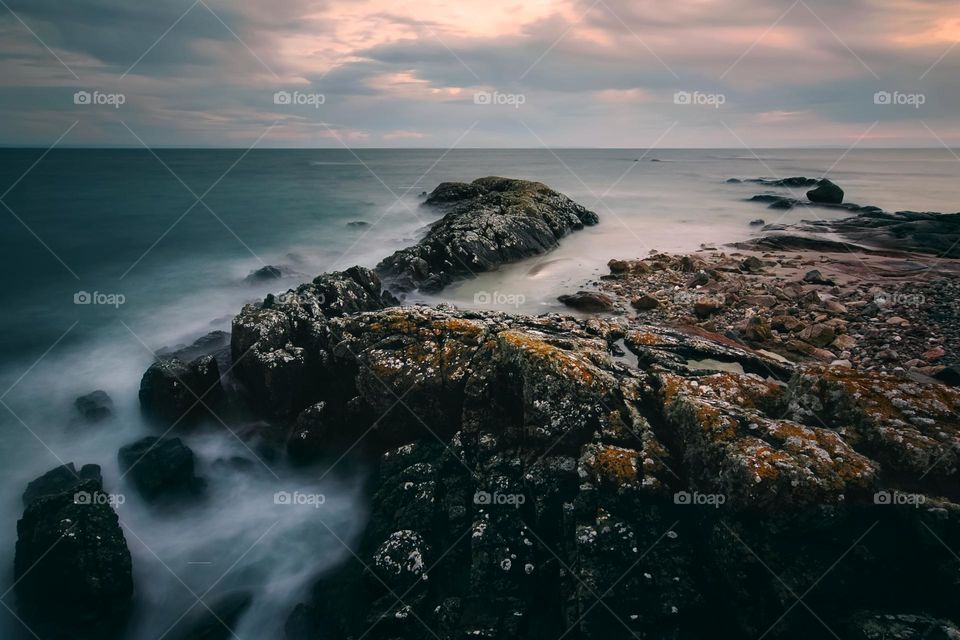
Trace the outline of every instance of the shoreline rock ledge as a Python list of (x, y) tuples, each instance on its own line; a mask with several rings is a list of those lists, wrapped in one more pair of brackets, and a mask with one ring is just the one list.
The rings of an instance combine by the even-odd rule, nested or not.
[(423, 204), (439, 208), (446, 213), (441, 219), (431, 224), (427, 235), (415, 245), (399, 250), (382, 261), (375, 269), (387, 287), (400, 292), (412, 291), (437, 292), (456, 279), (495, 269), (500, 265), (543, 253), (555, 247), (560, 239), (572, 232), (597, 223), (599, 219), (596, 214), (563, 195), (538, 182), (490, 176), (468, 183), (445, 182), (436, 187)]

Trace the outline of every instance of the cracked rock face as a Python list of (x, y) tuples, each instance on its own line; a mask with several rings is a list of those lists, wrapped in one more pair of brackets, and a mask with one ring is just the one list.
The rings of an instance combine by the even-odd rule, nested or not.
[[(235, 339), (270, 354), (269, 346), (299, 361), (291, 378), (274, 375), (272, 358), (248, 359), (253, 393), (269, 407), (275, 398), (286, 398), (280, 429), (305, 423), (296, 416), (323, 404), (323, 428), (333, 446), (360, 445), (380, 461), (371, 489), (371, 519), (356, 557), (319, 582), (313, 597), (291, 616), (288, 638), (367, 636), (372, 638), (549, 637), (608, 638), (756, 638), (775, 624), (774, 637), (819, 637), (829, 628), (870, 637), (880, 625), (953, 628), (960, 585), (943, 544), (960, 546), (960, 512), (955, 454), (960, 435), (960, 391), (815, 365), (790, 365), (702, 330), (657, 327), (602, 319), (578, 320), (553, 314), (535, 318), (441, 307), (395, 307), (329, 318), (303, 294), (297, 304), (246, 308), (235, 322)], [(809, 588), (803, 601), (818, 615), (781, 615)]]
[(431, 225), (425, 238), (415, 245), (401, 250), (386, 258), (377, 267), (377, 271), (390, 288), (400, 291), (438, 291), (456, 279), (495, 269), (500, 265), (542, 253), (556, 246), (559, 240), (570, 233), (598, 222), (598, 215), (539, 182), (486, 176), (469, 183), (441, 183), (423, 204), (441, 209), (445, 215)]

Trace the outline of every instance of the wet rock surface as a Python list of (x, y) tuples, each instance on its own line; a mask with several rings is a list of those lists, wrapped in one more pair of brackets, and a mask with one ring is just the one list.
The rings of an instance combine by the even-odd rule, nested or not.
[[(399, 307), (329, 318), (320, 314), (287, 338), (291, 346), (317, 353), (313, 373), (289, 412), (288, 430), (297, 414), (322, 401), (326, 428), (380, 461), (371, 490), (371, 519), (356, 556), (320, 580), (310, 601), (297, 608), (287, 624), (288, 637), (522, 637), (642, 637), (658, 638), (757, 637), (774, 625), (777, 637), (801, 638), (835, 629), (872, 629), (864, 613), (926, 617), (950, 626), (959, 592), (954, 569), (942, 566), (949, 553), (929, 531), (951, 545), (960, 542), (956, 452), (960, 442), (960, 392), (943, 385), (907, 383), (897, 377), (787, 361), (698, 326), (669, 328), (626, 318), (525, 317), (441, 307)], [(807, 590), (805, 601), (819, 616), (782, 615)], [(259, 310), (247, 307), (237, 322), (256, 325)], [(627, 261), (619, 273), (657, 272)], [(685, 277), (710, 268), (687, 259)], [(299, 318), (297, 308), (284, 308), (286, 322)], [(275, 394), (269, 383), (258, 393)]]
[(431, 225), (425, 238), (415, 245), (399, 251), (381, 261), (376, 270), (388, 287), (400, 291), (421, 290), (427, 292), (438, 291), (456, 279), (495, 269), (500, 265), (545, 252), (555, 247), (560, 239), (572, 232), (598, 222), (597, 215), (541, 183), (497, 177), (485, 177), (469, 183), (442, 183), (425, 200), (424, 205), (440, 209), (445, 215)]
[(149, 436), (121, 448), (118, 453), (118, 460), (121, 471), (130, 478), (134, 485), (143, 497), (151, 501), (179, 496), (188, 496), (200, 494), (206, 483), (194, 474), (194, 455), (191, 449), (184, 444), (180, 438), (158, 438)]
[(19, 614), (43, 640), (74, 638), (94, 640), (109, 637), (123, 625), (133, 591), (131, 558), (123, 533), (109, 496), (104, 492), (98, 466), (86, 465), (76, 474), (72, 463), (52, 470), (30, 484), (24, 496), (26, 508), (17, 525), (17, 540), (14, 567), (15, 589)]

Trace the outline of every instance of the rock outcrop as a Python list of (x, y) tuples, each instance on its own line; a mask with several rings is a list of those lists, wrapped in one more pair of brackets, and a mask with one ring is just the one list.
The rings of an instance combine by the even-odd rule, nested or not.
[(438, 291), (456, 279), (495, 269), (501, 265), (545, 252), (555, 247), (560, 239), (572, 232), (597, 223), (597, 215), (541, 183), (496, 177), (485, 177), (469, 183), (444, 183), (435, 188), (423, 205), (439, 208), (445, 215), (431, 225), (425, 238), (415, 245), (398, 251), (379, 263), (377, 271), (387, 286), (398, 291), (410, 291), (416, 289), (427, 292)]
[(180, 496), (196, 495), (204, 488), (205, 482), (195, 476), (194, 465), (194, 453), (178, 438), (158, 438), (149, 436), (121, 448), (118, 453), (118, 460), (121, 471), (130, 477), (134, 485), (142, 496), (149, 501)]
[[(302, 411), (322, 416), (323, 432), (342, 449), (357, 444), (380, 461), (372, 492), (372, 515), (357, 557), (318, 582), (313, 598), (295, 611), (287, 624), (289, 638), (367, 634), (369, 638), (490, 637), (606, 637), (757, 638), (773, 625), (779, 638), (809, 637), (829, 628), (870, 630), (881, 616), (952, 628), (960, 587), (944, 546), (960, 545), (960, 500), (956, 454), (960, 441), (960, 391), (937, 385), (905, 385), (895, 378), (787, 363), (704, 331), (551, 315), (534, 318), (440, 307), (392, 308), (338, 317), (307, 316), (295, 305), (264, 310), (248, 306), (236, 321), (248, 335), (265, 335), (282, 325), (285, 350), (310, 353), (310, 375), (300, 377), (299, 394), (283, 404), (288, 428)], [(285, 393), (286, 379), (269, 376), (270, 362), (252, 360), (265, 370), (251, 373), (267, 406)], [(797, 592), (818, 616), (781, 615), (796, 602)]]
[(23, 498), (27, 505), (22, 518), (18, 522), (14, 574), (19, 613), (37, 635), (45, 640), (73, 638), (99, 640), (111, 637), (123, 625), (133, 591), (131, 557), (110, 497), (104, 492), (98, 466), (88, 464), (76, 475), (72, 463), (53, 470), (30, 484)]

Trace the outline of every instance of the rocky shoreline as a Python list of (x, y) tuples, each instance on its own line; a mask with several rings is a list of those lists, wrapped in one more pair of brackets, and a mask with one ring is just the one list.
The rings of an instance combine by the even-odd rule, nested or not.
[[(959, 344), (957, 265), (916, 254), (752, 248), (707, 249), (684, 257), (662, 254), (611, 260), (609, 274), (566, 302), (600, 314), (530, 316), (399, 304), (394, 292), (438, 289), (455, 279), (548, 250), (566, 234), (596, 222), (596, 215), (539, 183), (485, 177), (470, 184), (441, 184), (426, 202), (447, 212), (421, 242), (384, 260), (375, 271), (357, 267), (321, 277), (241, 310), (228, 337), (219, 334), (160, 357), (141, 381), (140, 404), (162, 426), (190, 430), (208, 418), (252, 413), (260, 418), (255, 434), (295, 464), (324, 468), (348, 453), (375, 463), (368, 485), (371, 519), (351, 559), (319, 578), (309, 599), (293, 608), (285, 626), (286, 639), (345, 638), (759, 638), (960, 638), (960, 580), (953, 550), (960, 549), (960, 400), (954, 345)], [(18, 597), (25, 617), (48, 620), (57, 606), (71, 613), (48, 637), (109, 638), (122, 626), (133, 590), (129, 552), (112, 508), (99, 499), (78, 505), (77, 493), (103, 494), (99, 468), (56, 468), (26, 489), (17, 555)], [(139, 440), (120, 451), (121, 461), (146, 460), (134, 480), (146, 500), (181, 500), (204, 489), (193, 473), (193, 453), (177, 438)], [(226, 638), (251, 597), (241, 593), (223, 625), (204, 618), (178, 638)], [(923, 244), (931, 220), (903, 219), (891, 234)], [(71, 539), (56, 555), (42, 553), (59, 536)]]

